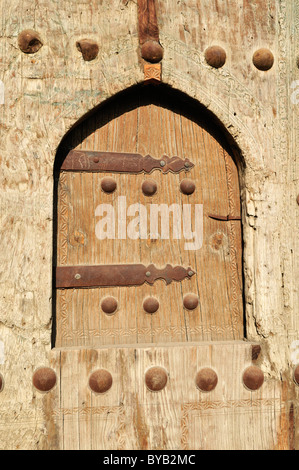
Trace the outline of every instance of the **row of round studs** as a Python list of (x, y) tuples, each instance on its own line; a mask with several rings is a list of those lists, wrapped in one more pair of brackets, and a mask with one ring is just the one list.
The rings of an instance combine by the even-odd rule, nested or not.
[[(147, 179), (142, 183), (141, 188), (144, 195), (149, 197), (154, 195), (157, 192), (158, 186), (155, 180), (151, 179)], [(104, 192), (108, 193), (112, 193), (116, 190), (117, 186), (116, 180), (110, 177), (104, 177), (101, 182), (101, 187)], [(196, 187), (194, 181), (186, 178), (181, 181), (180, 185), (180, 189), (182, 193), (186, 195), (190, 195), (194, 193)]]
[[(167, 384), (169, 376), (168, 372), (163, 367), (155, 366), (147, 370), (144, 378), (145, 384), (149, 391), (158, 392), (164, 389)], [(105, 369), (98, 369), (91, 374), (89, 378), (88, 384), (91, 391), (97, 394), (102, 394), (108, 392), (111, 388), (113, 384), (113, 379), (111, 373)], [(56, 374), (54, 370), (48, 367), (41, 367), (34, 372), (32, 382), (34, 387), (41, 392), (48, 392), (54, 388), (57, 382)], [(218, 381), (218, 377), (216, 373), (212, 368), (204, 367), (199, 370), (195, 377), (195, 386), (202, 392), (210, 392), (216, 388)], [(250, 366), (244, 370), (242, 377), (242, 381), (245, 388), (251, 391), (256, 391), (264, 384), (264, 375), (260, 368), (256, 366)], [(299, 387), (299, 364), (295, 369), (293, 375), (294, 383)], [(4, 387), (4, 379), (0, 373), (0, 392)]]
[[(107, 297), (102, 300), (101, 305), (102, 311), (108, 315), (111, 315), (115, 313), (118, 307), (118, 301), (113, 297)], [(144, 300), (143, 304), (143, 308), (146, 313), (153, 314), (158, 310), (160, 305), (158, 300), (154, 297), (149, 297)], [(197, 307), (199, 303), (199, 299), (197, 295), (191, 293), (184, 296), (183, 301), (183, 306), (188, 310), (193, 310)]]
[[(40, 35), (36, 31), (28, 29), (21, 32), (18, 37), (18, 44), (21, 51), (27, 54), (32, 54), (37, 52), (43, 45)], [(156, 41), (149, 40), (144, 43), (141, 48), (141, 56), (147, 61), (153, 63), (160, 62), (163, 58), (163, 47)], [(216, 69), (223, 67), (226, 61), (226, 52), (222, 47), (216, 45), (206, 48), (204, 55), (207, 64)], [(262, 71), (266, 71), (272, 68), (274, 61), (273, 53), (268, 48), (260, 48), (253, 54), (252, 61), (256, 68)], [(88, 39), (83, 39), (76, 42), (76, 47), (82, 54), (84, 61), (92, 61), (97, 57), (99, 50), (99, 46), (94, 40)]]

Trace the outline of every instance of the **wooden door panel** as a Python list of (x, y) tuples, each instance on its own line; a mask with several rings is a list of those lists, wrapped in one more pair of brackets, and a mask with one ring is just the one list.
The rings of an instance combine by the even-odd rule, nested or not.
[[(252, 344), (242, 341), (203, 343), (175, 344), (166, 346), (146, 347), (103, 347), (99, 349), (52, 349), (52, 367), (59, 372), (57, 385), (52, 391), (47, 403), (47, 413), (59, 439), (60, 449), (147, 450), (253, 450), (286, 449), (288, 444), (285, 439), (281, 439), (287, 417), (287, 409), (281, 405), (283, 389), (268, 380), (259, 390), (251, 391), (242, 385), (242, 376), (247, 367), (252, 365)], [(145, 374), (153, 366), (163, 367), (169, 376), (164, 390), (153, 393), (145, 386)], [(89, 379), (92, 373), (100, 369), (105, 369), (111, 373), (113, 380), (110, 391), (97, 395), (89, 388)], [(200, 391), (195, 384), (196, 373), (206, 366), (214, 370), (218, 378), (218, 386), (208, 393)], [(56, 440), (52, 446), (58, 446)]]
[[(240, 216), (240, 204), (237, 168), (231, 156), (205, 124), (201, 125), (182, 110), (170, 109), (158, 102), (152, 103), (140, 94), (130, 105), (113, 103), (104, 116), (99, 114), (77, 129), (72, 146), (79, 150), (137, 153), (159, 159), (164, 155), (189, 159), (195, 166), (188, 171), (163, 173), (160, 169), (144, 174), (73, 172), (61, 171), (59, 179), (57, 265), (64, 266), (127, 264), (141, 263), (147, 266), (152, 263), (159, 268), (167, 265), (189, 267), (196, 273), (192, 278), (166, 285), (164, 281), (159, 280), (152, 285), (145, 284), (137, 287), (106, 287), (87, 289), (57, 289), (57, 327), (56, 346), (97, 346), (109, 344), (150, 343), (230, 339), (240, 339), (243, 335), (241, 222), (232, 220), (228, 221), (217, 220), (208, 216)], [(95, 216), (97, 205), (111, 203), (117, 215), (119, 196), (125, 196), (127, 206), (138, 203), (144, 205), (149, 213), (151, 204), (178, 204), (180, 208), (185, 204), (203, 204), (203, 242), (200, 250), (192, 251), (185, 249), (186, 238), (175, 239), (173, 235), (173, 224), (170, 216), (170, 239), (155, 239), (149, 233), (145, 239), (111, 239), (99, 240), (96, 236), (96, 225), (100, 218)], [(105, 315), (100, 306), (102, 299), (108, 296), (116, 297), (119, 307), (114, 315)], [(143, 300), (149, 296), (157, 298), (159, 302), (159, 309), (154, 315), (143, 312)], [(117, 190), (110, 195), (101, 191), (101, 180), (112, 175), (117, 184)], [(194, 311), (187, 310), (183, 305), (184, 295), (193, 293), (199, 296), (199, 305)], [(156, 180), (158, 191), (151, 197), (145, 196), (141, 189), (142, 183), (147, 179)], [(191, 178), (196, 184), (196, 191), (189, 196), (180, 192), (180, 182), (185, 178)]]

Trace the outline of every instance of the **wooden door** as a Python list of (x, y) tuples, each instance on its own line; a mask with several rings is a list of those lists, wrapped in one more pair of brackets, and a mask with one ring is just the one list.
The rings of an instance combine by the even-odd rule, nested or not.
[[(57, 230), (56, 315), (53, 356), (53, 367), (60, 370), (59, 381), (55, 404), (61, 448), (148, 449), (229, 448), (230, 440), (223, 442), (223, 428), (233, 415), (230, 405), (220, 419), (206, 417), (205, 412), (213, 401), (216, 408), (230, 400), (223, 397), (233, 382), (237, 389), (229, 392), (235, 401), (244, 399), (244, 387), (240, 386), (242, 369), (251, 364), (251, 344), (242, 341), (244, 334), (242, 292), (242, 250), (238, 170), (226, 140), (206, 112), (181, 95), (160, 87), (135, 87), (107, 103), (70, 133), (60, 148), (57, 161)], [(205, 429), (209, 422), (219, 427), (219, 436), (206, 440)], [(168, 209), (156, 225), (151, 207)], [(238, 426), (242, 426), (242, 420), (237, 418)]]
[[(59, 274), (62, 278), (57, 291), (57, 326), (56, 347), (105, 345), (223, 340), (239, 339), (243, 336), (241, 220), (238, 172), (230, 151), (201, 110), (192, 109), (185, 102), (173, 102), (155, 89), (145, 87), (115, 100), (84, 123), (73, 133), (69, 151), (64, 159), (59, 176), (57, 267), (79, 266), (152, 265), (162, 271), (166, 265), (184, 268), (186, 272), (182, 279), (167, 284), (164, 279), (144, 279), (142, 284), (135, 286), (99, 286), (90, 284), (85, 288), (76, 288), (76, 280), (66, 290), (63, 277), (71, 275), (67, 269)], [(156, 163), (137, 173), (135, 168), (131, 169), (129, 160), (123, 161), (123, 154), (132, 160), (141, 160), (150, 155)], [(107, 315), (101, 307), (103, 301), (107, 303), (114, 298), (116, 309)], [(110, 159), (111, 165), (119, 164), (119, 170), (111, 170), (109, 163), (103, 168), (99, 159)], [(159, 162), (177, 156), (178, 163), (161, 166)], [(106, 191), (101, 187), (110, 181), (116, 185), (116, 189)], [(154, 314), (145, 311), (154, 309), (154, 304), (158, 307)]]

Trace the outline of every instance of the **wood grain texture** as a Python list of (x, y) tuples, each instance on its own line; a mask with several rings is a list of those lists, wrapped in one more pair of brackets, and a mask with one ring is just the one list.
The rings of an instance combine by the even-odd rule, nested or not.
[[(90, 349), (70, 359), (59, 351), (51, 350), (52, 315), (53, 213), (53, 169), (57, 148), (67, 132), (84, 116), (121, 91), (144, 81), (144, 72), (140, 64), (137, 4), (135, 0), (86, 1), (74, 2), (50, 0), (43, 2), (1, 0), (0, 71), (0, 145), (1, 183), (0, 216), (1, 226), (0, 279), (0, 371), (5, 383), (0, 395), (0, 449), (40, 449), (72, 446), (71, 438), (79, 436), (82, 448), (91, 448), (85, 437), (91, 435), (93, 448), (161, 447), (176, 445), (178, 449), (199, 445), (207, 446), (269, 448), (299, 448), (298, 417), (299, 390), (293, 382), (293, 371), (299, 361), (298, 335), (299, 325), (298, 302), (298, 145), (299, 141), (298, 70), (299, 0), (275, 0), (250, 2), (241, 0), (156, 0), (160, 42), (164, 45), (163, 83), (182, 91), (210, 110), (229, 132), (240, 158), (239, 172), (242, 207), (244, 295), (247, 338), (262, 344), (262, 350), (256, 361), (265, 373), (267, 389), (262, 388), (262, 402), (255, 393), (239, 403), (243, 390), (241, 381), (233, 382), (227, 367), (230, 355), (223, 359), (224, 383), (232, 383), (231, 394), (210, 403), (199, 401), (186, 403), (181, 415), (185, 430), (183, 439), (178, 440), (177, 427), (167, 427), (168, 422), (177, 422), (177, 409), (163, 400), (163, 414), (159, 406), (146, 408), (153, 418), (150, 424), (142, 406), (126, 411), (121, 403), (122, 395), (110, 406), (107, 396), (93, 412), (85, 379), (99, 365)], [(45, 366), (53, 367), (59, 379), (57, 388), (44, 396), (32, 388), (33, 370)], [(25, 54), (18, 48), (18, 34), (27, 29), (35, 29), (44, 44), (35, 54)], [(260, 48), (271, 49), (275, 59), (272, 69), (266, 72), (258, 71), (252, 63), (253, 53)], [(222, 46), (226, 53), (226, 62), (222, 69), (214, 69), (205, 62), (204, 51), (212, 45)], [(87, 37), (99, 44), (99, 53), (95, 61), (85, 62), (75, 44)], [(123, 357), (120, 374), (121, 386), (126, 391), (125, 377), (134, 360), (133, 354)], [(67, 230), (69, 186), (61, 173), (61, 198), (66, 200), (63, 219)], [(161, 64), (149, 64), (149, 75), (161, 80)], [(99, 333), (98, 324), (91, 318), (87, 339)], [(80, 247), (84, 241), (84, 234), (78, 231), (69, 242)], [(64, 237), (65, 248), (61, 246), (61, 263), (67, 265), (68, 240)], [(62, 312), (68, 312), (66, 295), (61, 293)], [(196, 319), (195, 334), (201, 335), (204, 327)], [(104, 319), (107, 333), (111, 332), (111, 317)], [(80, 323), (63, 329), (70, 332), (82, 327)], [(182, 321), (176, 328), (181, 328), (181, 338), (185, 337), (185, 327)], [(172, 300), (164, 296), (163, 306), (172, 306)], [(60, 387), (60, 375), (66, 378), (66, 389)], [(193, 428), (204, 437), (195, 442)], [(219, 361), (203, 361), (206, 365), (223, 364)], [(222, 240), (220, 234), (214, 238), (214, 247)], [(67, 323), (73, 321), (68, 315), (60, 320)], [(71, 344), (76, 335), (71, 334), (66, 340)], [(234, 360), (243, 354), (234, 349)], [(185, 352), (176, 361), (184, 364)], [(90, 422), (101, 413), (92, 429)], [(222, 434), (214, 436), (219, 423)], [(150, 326), (143, 336), (152, 334)], [(134, 403), (143, 402), (138, 395)], [(71, 399), (62, 394), (70, 391)], [(138, 425), (134, 432), (133, 417)], [(85, 331), (80, 330), (83, 343)], [(127, 300), (134, 302), (134, 294)], [(141, 364), (138, 374), (144, 371)]]
[[(142, 263), (146, 266), (152, 263), (160, 269), (167, 264), (178, 265), (196, 271), (194, 278), (170, 285), (158, 281), (152, 286), (143, 286), (127, 288), (117, 287), (83, 290), (57, 291), (58, 305), (62, 294), (64, 309), (57, 308), (57, 346), (95, 345), (113, 342), (120, 343), (233, 339), (243, 338), (241, 221), (217, 221), (208, 217), (209, 212), (235, 215), (240, 214), (240, 197), (237, 168), (228, 149), (224, 148), (213, 126), (205, 120), (199, 123), (183, 104), (169, 110), (163, 100), (161, 92), (148, 88), (137, 95), (133, 94), (123, 98), (124, 102), (116, 102), (103, 114), (92, 118), (73, 136), (75, 140), (83, 136), (82, 141), (76, 148), (92, 151), (125, 152), (137, 152), (143, 155), (182, 155), (183, 159), (188, 158), (194, 165), (190, 170), (177, 174), (156, 172), (149, 176), (114, 173), (118, 190), (109, 196), (100, 190), (100, 181), (107, 173), (62, 172), (62, 200), (58, 194), (58, 266), (103, 265)], [(170, 212), (168, 239), (162, 239), (160, 226), (160, 237), (150, 233), (150, 226), (145, 237), (140, 232), (135, 238), (118, 239), (116, 230), (114, 239), (98, 240), (95, 235), (97, 219), (95, 215), (97, 206), (101, 203), (112, 204), (117, 214), (119, 196), (125, 196), (127, 207), (132, 204), (144, 204), (149, 215), (151, 204), (179, 205), (191, 204), (192, 226), (195, 222), (195, 204), (203, 204), (204, 221), (203, 232), (203, 247), (186, 251), (187, 236), (176, 239), (174, 231), (174, 222)], [(98, 306), (104, 296), (112, 296), (118, 299), (119, 308), (114, 318), (106, 318)], [(159, 312), (151, 316), (145, 314), (142, 308), (143, 300), (148, 296), (158, 297), (160, 304)], [(149, 199), (141, 193), (142, 182), (150, 177), (157, 182), (158, 192)], [(190, 197), (183, 194), (179, 190), (180, 181), (187, 175), (195, 181), (196, 190)], [(183, 308), (183, 297), (190, 291), (199, 296), (199, 306), (191, 312)], [(67, 331), (61, 328), (67, 317), (73, 326)], [(66, 225), (64, 216), (67, 212), (70, 217)], [(100, 125), (102, 119), (106, 125)]]
[(139, 41), (142, 46), (146, 41), (150, 40), (159, 41), (159, 30), (157, 20), (155, 0), (137, 0), (138, 10), (138, 27)]
[(157, 160), (149, 155), (143, 155), (135, 153), (102, 152), (92, 151), (77, 151), (73, 150), (67, 155), (62, 164), (61, 170), (65, 171), (96, 172), (101, 173), (105, 172), (126, 173), (150, 173), (154, 170), (158, 169), (164, 173), (172, 172), (177, 173), (183, 170), (186, 165), (190, 169), (194, 166), (187, 157), (184, 160), (177, 156), (171, 157), (164, 155)]
[[(117, 348), (53, 350), (51, 354), (60, 373), (60, 381), (51, 393), (52, 401), (61, 397), (61, 405), (52, 409), (51, 418), (60, 431), (60, 449), (151, 450), (223, 450), (286, 449), (287, 442), (278, 440), (272, 429), (281, 429), (287, 411), (281, 402), (282, 390), (267, 380), (259, 391), (250, 392), (242, 384), (242, 373), (251, 363), (251, 343), (235, 341), (184, 345), (182, 343), (152, 348), (149, 344), (138, 347)], [(106, 394), (95, 394), (88, 388), (88, 380), (91, 373), (103, 367), (113, 375), (113, 385)], [(155, 366), (162, 367), (168, 374), (167, 386), (159, 392), (151, 392), (145, 385), (145, 374), (148, 369)], [(209, 393), (200, 393), (195, 384), (196, 373), (203, 367), (211, 367), (218, 375), (218, 386)]]

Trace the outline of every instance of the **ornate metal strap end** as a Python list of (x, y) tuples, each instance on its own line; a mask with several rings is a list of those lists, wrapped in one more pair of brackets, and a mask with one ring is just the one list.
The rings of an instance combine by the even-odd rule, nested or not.
[(169, 157), (165, 155), (160, 159), (156, 159), (149, 155), (144, 157), (140, 154), (129, 153), (101, 152), (77, 150), (71, 150), (60, 167), (62, 171), (93, 172), (135, 173), (149, 173), (154, 170), (159, 170), (165, 173), (171, 172), (178, 173), (183, 170), (187, 171), (195, 165), (187, 159), (183, 160), (177, 156)]
[(81, 288), (102, 287), (125, 286), (137, 286), (146, 283), (152, 284), (157, 280), (162, 278), (168, 285), (173, 281), (182, 281), (187, 278), (191, 278), (195, 273), (190, 267), (186, 268), (179, 266), (174, 267), (168, 264), (164, 268), (160, 269), (153, 265), (145, 266), (141, 264), (131, 264), (126, 265), (110, 265), (88, 266), (64, 266), (56, 268), (56, 288)]

